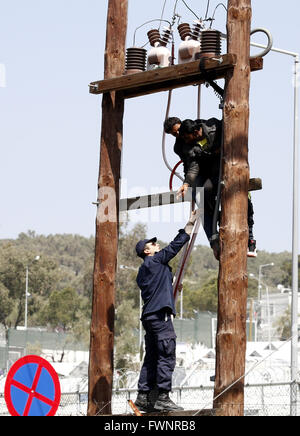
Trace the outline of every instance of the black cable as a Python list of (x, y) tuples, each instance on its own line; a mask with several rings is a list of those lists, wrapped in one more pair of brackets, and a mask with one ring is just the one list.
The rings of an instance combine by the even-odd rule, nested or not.
[(224, 89), (220, 87), (217, 83), (211, 80), (207, 80), (209, 81), (207, 82), (213, 89), (218, 96), (221, 100), (224, 98)]

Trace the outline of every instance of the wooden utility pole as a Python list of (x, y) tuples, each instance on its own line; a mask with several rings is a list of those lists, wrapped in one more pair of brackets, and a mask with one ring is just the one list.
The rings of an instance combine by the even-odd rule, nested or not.
[(222, 214), (220, 230), (221, 253), (219, 271), (219, 303), (218, 314), (215, 394), (214, 408), (219, 409), (218, 413), (227, 416), (242, 416), (244, 412), (244, 384), (246, 341), (246, 313), (248, 280), (247, 275), (247, 260), (248, 226), (247, 221), (249, 176), (248, 151), (249, 103), (250, 73), (250, 54), (251, 0), (228, 0), (228, 19), (227, 23), (228, 53), (237, 55), (237, 64), (232, 72), (228, 72), (226, 76), (224, 114), (224, 144), (223, 167)]
[[(112, 91), (104, 94), (102, 104), (102, 123), (100, 161), (98, 188), (98, 205), (96, 223), (96, 234), (94, 272), (92, 315), (90, 341), (88, 416), (94, 416), (100, 414), (111, 414), (111, 406), (113, 375), (114, 326), (115, 306), (115, 281), (117, 261), (119, 222), (119, 185), (121, 165), (124, 102), (123, 93)], [(125, 60), (128, 6), (128, 0), (108, 0), (108, 8), (104, 80), (122, 76), (125, 65)]]

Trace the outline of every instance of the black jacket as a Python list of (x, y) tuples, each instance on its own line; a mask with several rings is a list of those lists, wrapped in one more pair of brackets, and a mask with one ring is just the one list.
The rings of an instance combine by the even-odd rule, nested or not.
[(196, 121), (197, 125), (203, 129), (203, 132), (206, 142), (205, 144), (197, 142), (186, 144), (180, 136), (176, 141), (174, 147), (174, 151), (180, 158), (183, 161), (185, 178), (184, 183), (188, 183), (190, 186), (194, 186), (198, 175), (207, 175), (207, 178), (215, 176), (218, 176), (220, 165), (220, 154), (222, 138), (222, 121), (215, 118), (207, 120), (200, 119)]

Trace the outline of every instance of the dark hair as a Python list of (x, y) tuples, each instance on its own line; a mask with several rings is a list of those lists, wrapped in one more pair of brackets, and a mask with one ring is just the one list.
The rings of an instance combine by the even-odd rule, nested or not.
[(164, 123), (164, 129), (165, 133), (170, 133), (172, 129), (173, 126), (177, 124), (181, 124), (181, 120), (179, 118), (175, 117), (169, 117), (171, 118), (167, 118)]
[(197, 124), (195, 121), (188, 119), (187, 119), (182, 122), (179, 132), (181, 134), (179, 135), (188, 134), (194, 133), (195, 130), (197, 130)]

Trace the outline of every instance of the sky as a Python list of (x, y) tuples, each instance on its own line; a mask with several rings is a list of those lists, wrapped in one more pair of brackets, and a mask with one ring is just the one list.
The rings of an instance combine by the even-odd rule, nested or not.
[[(33, 230), (38, 234), (72, 233), (88, 237), (95, 234), (96, 207), (98, 174), (99, 170), (102, 96), (90, 95), (88, 86), (90, 82), (103, 79), (103, 66), (106, 30), (107, 0), (0, 0), (0, 188), (1, 209), (0, 220), (0, 239), (17, 238), (19, 233)], [(264, 59), (264, 69), (251, 75), (249, 147), (250, 176), (263, 178), (263, 190), (252, 194), (255, 211), (254, 235), (259, 249), (271, 252), (292, 251), (293, 97), (293, 57), (271, 52)], [(121, 188), (123, 197), (168, 191), (170, 171), (166, 167), (162, 158), (162, 125), (166, 111), (168, 92), (126, 100), (125, 106)], [(252, 29), (259, 27), (268, 28), (274, 37), (274, 47), (300, 53), (299, 23), (300, 0), (289, 0), (283, 4), (273, 0), (252, 0)], [(147, 235), (166, 241), (171, 240), (184, 225), (190, 209), (181, 205), (129, 214), (129, 229), (137, 222), (147, 223)], [(144, 22), (162, 17), (164, 0), (129, 0), (127, 47), (132, 47), (134, 30)], [(182, 118), (197, 118), (197, 87), (185, 87), (173, 92), (170, 115)], [(201, 118), (222, 117), (218, 100), (212, 90), (202, 87)], [(185, 0), (189, 7), (199, 16), (205, 16), (207, 0)], [(147, 31), (158, 26), (153, 23), (140, 28), (136, 34), (136, 46), (143, 46), (147, 41)], [(226, 12), (221, 6), (216, 13), (214, 28), (226, 32)], [(177, 9), (182, 21), (192, 24), (195, 17), (180, 0)], [(173, 152), (174, 139), (167, 136), (166, 145), (167, 159), (172, 167), (179, 160)], [(172, 18), (175, 0), (166, 0), (163, 17), (168, 20)], [(202, 229), (196, 243), (209, 245)], [(265, 43), (267, 38), (256, 34), (251, 41)], [(209, 17), (219, 2), (210, 0)], [(180, 41), (176, 31), (175, 40), (177, 51)], [(180, 180), (174, 180), (174, 189), (180, 186)], [(259, 49), (253, 49), (252, 53), (258, 53)], [(226, 52), (225, 42), (222, 52)]]

